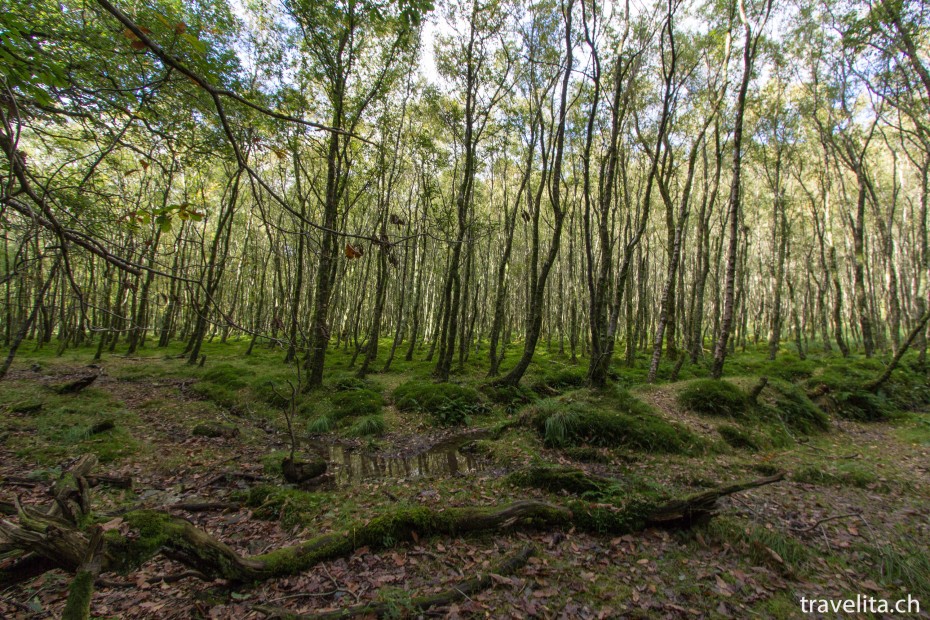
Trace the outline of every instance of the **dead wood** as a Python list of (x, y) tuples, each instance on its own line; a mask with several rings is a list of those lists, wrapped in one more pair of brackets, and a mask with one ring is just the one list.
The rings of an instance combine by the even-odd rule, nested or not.
[(95, 382), (100, 375), (96, 373), (94, 374), (88, 375), (67, 383), (61, 385), (54, 388), (57, 393), (62, 394), (75, 394), (85, 389)]

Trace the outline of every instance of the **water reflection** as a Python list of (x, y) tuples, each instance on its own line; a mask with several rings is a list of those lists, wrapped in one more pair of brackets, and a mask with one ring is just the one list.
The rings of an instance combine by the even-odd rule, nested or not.
[(471, 453), (465, 453), (458, 451), (461, 445), (475, 438), (473, 435), (459, 441), (445, 442), (420, 453), (406, 456), (388, 456), (340, 445), (316, 444), (312, 448), (329, 461), (329, 472), (337, 484), (344, 485), (363, 480), (384, 479), (407, 479), (425, 476), (467, 474), (482, 470), (487, 464), (485, 460)]

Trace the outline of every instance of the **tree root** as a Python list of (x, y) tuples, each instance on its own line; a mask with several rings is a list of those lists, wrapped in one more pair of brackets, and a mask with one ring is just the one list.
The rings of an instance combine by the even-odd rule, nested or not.
[(413, 598), (405, 601), (387, 602), (375, 602), (358, 605), (335, 611), (307, 615), (293, 614), (283, 609), (270, 606), (254, 606), (254, 610), (264, 613), (267, 617), (282, 620), (333, 620), (360, 616), (381, 618), (386, 617), (410, 616), (425, 612), (432, 607), (441, 607), (467, 598), (492, 586), (493, 582), (492, 575), (509, 576), (524, 566), (536, 551), (534, 545), (526, 545), (516, 553), (508, 557), (489, 571), (477, 574), (473, 577), (462, 581), (451, 588), (436, 594)]

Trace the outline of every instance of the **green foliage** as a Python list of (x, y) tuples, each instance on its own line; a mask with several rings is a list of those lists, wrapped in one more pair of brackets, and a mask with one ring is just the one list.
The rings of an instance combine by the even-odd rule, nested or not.
[(666, 421), (657, 415), (649, 406), (623, 390), (618, 389), (614, 394), (594, 396), (590, 400), (566, 402), (551, 399), (538, 404), (533, 417), (533, 424), (547, 445), (555, 447), (579, 446), (583, 444), (612, 447), (619, 446), (648, 451), (675, 453), (686, 453), (702, 446), (702, 440), (683, 427)]
[(813, 484), (823, 486), (848, 486), (860, 488), (865, 488), (877, 482), (878, 478), (873, 471), (855, 463), (843, 464), (831, 467), (814, 463), (800, 467), (792, 473), (792, 479), (797, 482)]
[(309, 421), (307, 425), (307, 432), (310, 434), (322, 434), (330, 432), (334, 427), (332, 419), (327, 415), (321, 415)]
[(225, 409), (230, 409), (236, 406), (240, 402), (237, 393), (226, 387), (209, 382), (200, 382), (190, 387), (191, 391)]
[(240, 368), (231, 364), (218, 364), (205, 372), (202, 377), (204, 381), (207, 381), (216, 385), (225, 387), (231, 390), (238, 390), (247, 387), (248, 383), (243, 378), (243, 370)]
[(321, 512), (322, 507), (327, 506), (328, 498), (325, 494), (308, 492), (274, 485), (258, 485), (249, 489), (244, 499), (246, 505), (253, 508), (255, 516), (261, 519), (279, 520), (284, 527), (291, 527), (308, 523)]
[(846, 369), (840, 370), (831, 368), (811, 379), (808, 383), (809, 387), (822, 393), (818, 401), (825, 410), (839, 417), (863, 422), (878, 421), (887, 418), (891, 411), (890, 404), (884, 396), (866, 391), (863, 387), (866, 381), (863, 377), (863, 373)]
[(531, 385), (532, 390), (541, 395), (550, 395), (556, 393), (560, 393), (570, 389), (577, 389), (585, 386), (587, 379), (585, 371), (580, 368), (568, 368), (544, 374), (535, 380)]
[(902, 592), (910, 594), (922, 602), (930, 598), (930, 557), (924, 545), (916, 541), (905, 551), (901, 551), (889, 544), (869, 545), (860, 548), (861, 552), (870, 560), (874, 567), (874, 571), (881, 582), (898, 586)]
[(775, 417), (795, 431), (806, 435), (819, 431), (823, 431), (829, 429), (829, 416), (822, 410), (798, 387), (785, 381), (771, 380), (769, 389), (773, 390), (775, 395), (770, 404), (760, 405), (759, 409), (765, 417)]
[(535, 392), (521, 385), (514, 386), (510, 385), (503, 385), (487, 384), (481, 388), (483, 393), (493, 402), (504, 406), (506, 410), (510, 413), (519, 409), (523, 406), (531, 403), (537, 401), (537, 396)]
[(759, 443), (755, 437), (750, 433), (738, 427), (731, 425), (722, 425), (716, 429), (726, 443), (732, 447), (739, 449), (746, 449), (752, 451), (757, 451), (760, 447)]
[(746, 416), (747, 411), (747, 396), (743, 391), (731, 383), (723, 380), (701, 379), (689, 383), (680, 391), (677, 398), (680, 405), (698, 414), (738, 418)]
[(381, 393), (370, 389), (353, 389), (333, 394), (330, 398), (332, 409), (331, 419), (340, 420), (347, 417), (362, 416), (372, 416), (380, 413), (384, 405), (384, 399)]
[(397, 387), (393, 394), (394, 403), (400, 411), (411, 411), (429, 414), (438, 425), (451, 425), (468, 424), (469, 416), (485, 412), (486, 408), (479, 393), (474, 388), (447, 383), (436, 383), (421, 381), (409, 381)]
[(362, 418), (355, 422), (348, 431), (350, 435), (359, 437), (374, 436), (378, 436), (383, 435), (386, 430), (386, 423), (383, 416), (379, 415), (370, 415)]

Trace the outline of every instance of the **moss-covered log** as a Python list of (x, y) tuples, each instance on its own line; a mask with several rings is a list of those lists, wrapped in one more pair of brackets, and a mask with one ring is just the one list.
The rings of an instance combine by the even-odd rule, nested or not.
[(102, 566), (101, 555), (103, 547), (103, 530), (96, 526), (88, 544), (84, 560), (78, 569), (69, 587), (69, 593), (62, 616), (62, 620), (90, 620), (90, 605), (94, 587), (94, 582), (100, 572)]
[(267, 606), (255, 606), (255, 610), (264, 613), (270, 618), (285, 620), (335, 620), (362, 616), (382, 618), (387, 617), (410, 616), (426, 612), (432, 607), (442, 607), (461, 600), (491, 587), (493, 583), (492, 575), (509, 576), (524, 566), (536, 550), (532, 545), (527, 545), (489, 570), (462, 581), (447, 590), (431, 595), (389, 602), (375, 602), (358, 605), (338, 610), (316, 614), (294, 614), (280, 608)]
[[(129, 534), (107, 531), (100, 561), (103, 570), (132, 571), (155, 554), (162, 553), (210, 577), (218, 577), (241, 582), (255, 581), (298, 573), (320, 562), (349, 555), (360, 547), (380, 548), (426, 536), (462, 536), (517, 527), (544, 529), (574, 527), (580, 530), (616, 535), (630, 533), (652, 526), (684, 526), (712, 514), (717, 498), (780, 480), (782, 473), (767, 478), (741, 483), (668, 502), (645, 496), (623, 499), (621, 505), (603, 501), (573, 500), (563, 505), (527, 500), (500, 507), (455, 507), (437, 510), (422, 506), (402, 507), (341, 532), (323, 534), (296, 545), (251, 557), (241, 556), (230, 547), (187, 521), (163, 511), (141, 510), (127, 512), (123, 517), (130, 528)], [(81, 566), (89, 543), (87, 536), (74, 523), (30, 509), (25, 509), (17, 504), (19, 523), (0, 522), (0, 542), (49, 559), (62, 568), (74, 572)], [(613, 488), (611, 480), (586, 477), (582, 472), (552, 471), (528, 476), (530, 480), (558, 480), (563, 489), (577, 494), (592, 491), (601, 499), (617, 497), (607, 490)], [(570, 489), (561, 483), (571, 480)]]

